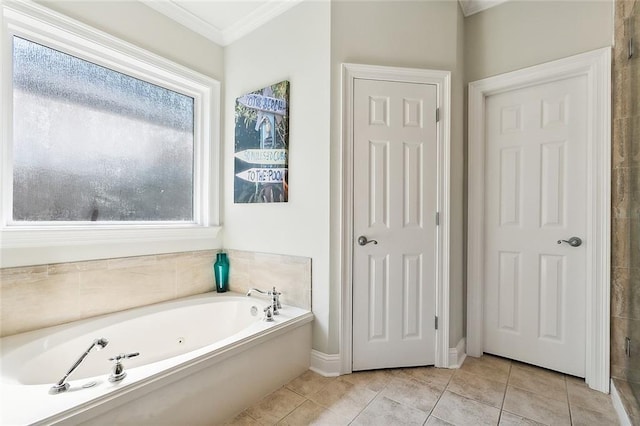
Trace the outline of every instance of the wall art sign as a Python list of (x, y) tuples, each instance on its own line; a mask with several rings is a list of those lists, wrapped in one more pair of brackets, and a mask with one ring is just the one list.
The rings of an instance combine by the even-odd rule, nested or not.
[(235, 151), (234, 203), (288, 202), (288, 129), (289, 81), (283, 81), (260, 90), (242, 96), (236, 99), (235, 114)]

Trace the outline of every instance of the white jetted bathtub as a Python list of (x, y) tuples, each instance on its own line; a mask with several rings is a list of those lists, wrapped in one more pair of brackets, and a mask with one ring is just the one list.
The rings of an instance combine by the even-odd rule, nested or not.
[[(268, 299), (231, 293), (222, 294), (209, 293), (107, 315), (0, 339), (1, 351), (0, 425), (34, 424), (76, 424), (87, 422), (94, 424), (214, 424), (222, 422), (308, 369), (311, 349), (311, 312), (285, 305), (271, 323), (263, 321), (263, 308), (269, 305)], [(49, 391), (96, 339), (105, 338), (109, 342), (104, 349), (91, 351), (79, 367), (68, 379), (70, 386), (66, 392), (51, 395)], [(113, 383), (107, 380), (114, 364), (108, 358), (136, 352), (140, 355), (122, 361), (127, 375), (123, 380)]]

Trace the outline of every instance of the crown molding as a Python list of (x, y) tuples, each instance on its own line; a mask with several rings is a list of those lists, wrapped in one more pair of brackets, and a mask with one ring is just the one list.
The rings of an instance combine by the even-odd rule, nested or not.
[(193, 14), (171, 0), (143, 0), (144, 4), (162, 14), (197, 33), (203, 36), (217, 44), (223, 45), (224, 39), (223, 32), (218, 28)]
[(498, 5), (509, 0), (459, 0), (464, 16), (467, 17), (474, 14)]
[(144, 4), (160, 13), (207, 38), (217, 44), (222, 46), (226, 46), (239, 39), (298, 4), (304, 0), (268, 0), (258, 8), (226, 29), (222, 29), (215, 26), (182, 7), (179, 3), (174, 0), (143, 0)]
[(267, 0), (264, 4), (241, 20), (232, 25), (223, 32), (226, 45), (230, 44), (251, 32), (271, 20), (285, 12), (304, 0)]
[[(142, 0), (144, 4), (162, 14), (212, 41), (220, 46), (226, 46), (248, 34), (303, 1), (304, 0), (265, 0), (264, 4), (240, 20), (225, 29), (219, 28), (182, 7), (176, 0)], [(466, 17), (503, 3), (509, 0), (458, 0), (465, 18)]]

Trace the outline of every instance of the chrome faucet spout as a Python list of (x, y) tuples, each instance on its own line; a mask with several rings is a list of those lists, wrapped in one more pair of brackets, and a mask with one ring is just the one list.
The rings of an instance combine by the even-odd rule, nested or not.
[(254, 291), (269, 297), (271, 297), (272, 305), (273, 315), (279, 315), (279, 311), (282, 307), (280, 302), (279, 297), (282, 293), (277, 291), (274, 285), (272, 290), (265, 291), (255, 288), (250, 288), (247, 294), (249, 298)]
[(107, 346), (108, 340), (104, 338), (100, 338), (95, 340), (89, 347), (76, 361), (64, 376), (55, 384), (50, 388), (49, 393), (52, 394), (56, 394), (64, 392), (69, 389), (69, 385), (66, 381), (67, 379), (81, 364), (93, 348), (95, 347), (99, 350)]
[(247, 293), (246, 295), (249, 297), (251, 296), (252, 292), (259, 292), (257, 293), (268, 295), (268, 292), (255, 288), (250, 288)]

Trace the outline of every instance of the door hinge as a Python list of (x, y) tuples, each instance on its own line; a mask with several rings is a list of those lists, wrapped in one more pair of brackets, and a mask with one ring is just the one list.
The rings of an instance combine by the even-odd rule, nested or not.
[(436, 220), (436, 226), (439, 226), (440, 221), (439, 216), (439, 212), (436, 212), (435, 218)]
[(435, 316), (435, 328), (437, 331), (438, 327), (438, 318), (439, 317)]
[(436, 108), (436, 122), (439, 122), (440, 120), (440, 109), (438, 108)]

